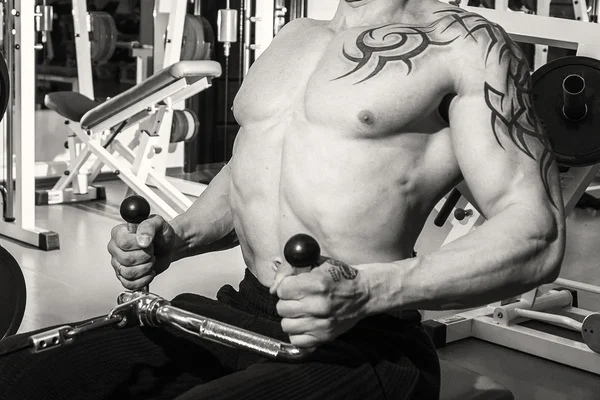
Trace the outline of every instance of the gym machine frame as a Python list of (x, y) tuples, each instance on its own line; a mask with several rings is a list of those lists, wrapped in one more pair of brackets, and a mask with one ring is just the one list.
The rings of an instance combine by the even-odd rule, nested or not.
[[(36, 227), (35, 198), (35, 172), (33, 167), (35, 163), (35, 78), (35, 50), (40, 47), (36, 42), (35, 18), (40, 16), (36, 11), (35, 2), (30, 0), (3, 0), (4, 24), (4, 52), (8, 63), (11, 79), (11, 90), (10, 99), (3, 128), (7, 138), (5, 151), (7, 156), (6, 175), (6, 201), (3, 218), (0, 222), (0, 234), (44, 250), (54, 250), (59, 248), (59, 237), (57, 233)], [(13, 154), (16, 168), (13, 172)]]
[[(586, 0), (571, 0), (574, 12), (575, 20), (583, 22), (590, 22), (589, 15), (587, 9)], [(534, 69), (536, 69), (547, 63), (549, 46), (542, 44), (534, 44), (535, 48), (534, 65)], [(541, 16), (550, 17), (550, 12), (551, 0), (536, 0), (536, 15)], [(495, 0), (495, 11), (513, 12), (509, 9), (509, 0)]]
[[(51, 190), (36, 190), (36, 204), (58, 204), (96, 200), (106, 198), (105, 189), (88, 183), (93, 182), (100, 173), (103, 166), (97, 161), (90, 166), (77, 163), (78, 156), (83, 152), (82, 146), (78, 140), (76, 130), (81, 128), (71, 121), (65, 121), (72, 132), (68, 137), (67, 142), (69, 153), (69, 161), (64, 172)], [(86, 3), (76, 0), (72, 0), (72, 12), (74, 24), (74, 39), (76, 51), (77, 71), (77, 81), (76, 90), (90, 99), (95, 99), (93, 80), (91, 53), (91, 45), (89, 35), (91, 28), (91, 22)]]
[[(158, 133), (151, 141), (153, 146), (162, 150), (153, 154), (150, 161), (144, 160), (147, 141), (140, 141), (140, 134), (135, 134), (127, 146), (116, 140), (110, 153), (117, 151), (129, 161), (135, 168), (133, 180), (144, 180), (141, 186), (147, 185), (163, 188), (167, 185), (175, 208), (163, 202), (154, 204), (165, 216), (173, 217), (189, 208), (192, 202), (182, 194), (188, 194), (197, 197), (206, 189), (207, 185), (166, 176), (167, 158), (169, 154), (171, 130), (173, 119), (173, 111), (183, 109), (185, 98), (180, 101), (158, 107), (161, 118), (152, 120), (157, 124), (151, 128)], [(70, 160), (66, 171), (51, 190), (38, 191), (38, 204), (55, 204), (103, 199), (106, 195), (103, 189), (91, 184), (102, 171), (106, 161), (92, 156), (85, 146), (85, 134), (77, 122), (67, 121), (72, 134), (68, 138)], [(132, 54), (136, 59), (136, 80), (138, 84), (147, 77), (147, 58), (153, 54), (155, 72), (180, 61), (185, 17), (187, 13), (187, 0), (156, 0), (154, 12), (154, 44), (153, 48), (132, 46)], [(94, 96), (89, 32), (93, 29), (85, 1), (72, 0), (78, 73), (78, 92), (93, 100)], [(131, 126), (118, 134), (122, 136), (132, 136), (131, 131), (135, 132), (136, 126)], [(145, 173), (151, 165), (153, 171)], [(132, 192), (132, 185), (129, 185), (128, 193)], [(155, 44), (165, 42), (164, 46)]]
[[(153, 53), (154, 71), (158, 71), (177, 62), (181, 61), (181, 54), (185, 17), (187, 13), (187, 0), (155, 0), (154, 21), (154, 40)], [(153, 166), (159, 175), (163, 176), (181, 193), (195, 197), (199, 197), (206, 189), (208, 185), (177, 178), (167, 176), (167, 163), (168, 151), (158, 154), (153, 162)], [(174, 113), (165, 113), (161, 128), (160, 136), (170, 137), (170, 131)], [(173, 109), (184, 109), (185, 103), (173, 104)], [(149, 185), (155, 186), (155, 182), (150, 179)], [(165, 42), (164, 46), (160, 45)]]
[(268, 48), (274, 37), (279, 31), (284, 24), (287, 14), (292, 21), (292, 19), (304, 17), (307, 9), (306, 4), (307, 0), (291, 0), (291, 10), (286, 9), (283, 0), (241, 0), (243, 5), (243, 58), (242, 73), (244, 77), (247, 74), (252, 63)]
[[(573, 306), (573, 294), (566, 288), (600, 294), (600, 287), (558, 278), (547, 293), (541, 293), (539, 288), (524, 294), (516, 299), (510, 299), (472, 310), (426, 322), (432, 329), (434, 340), (446, 344), (466, 338), (473, 337), (594, 373), (600, 374), (600, 314)], [(499, 24), (517, 41), (529, 43), (541, 43), (551, 46), (576, 49), (577, 55), (600, 59), (600, 48), (597, 44), (597, 39), (600, 35), (600, 25), (517, 13), (509, 13), (479, 8), (463, 7), (469, 11), (479, 13), (491, 21)], [(561, 178), (566, 215), (570, 213), (600, 169), (600, 163), (589, 167), (571, 168)], [(519, 325), (528, 320), (545, 322), (581, 333), (586, 344)], [(467, 213), (469, 218), (462, 221), (453, 221), (453, 227), (444, 245), (462, 236), (483, 223), (485, 219), (474, 206)], [(467, 200), (473, 200), (468, 190), (463, 184), (460, 188)], [(436, 328), (442, 332), (438, 338)]]

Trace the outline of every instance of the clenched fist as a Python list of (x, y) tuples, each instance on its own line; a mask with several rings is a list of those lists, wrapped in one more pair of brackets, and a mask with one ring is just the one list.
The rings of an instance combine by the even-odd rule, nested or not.
[(161, 217), (154, 215), (139, 224), (136, 234), (129, 232), (125, 223), (112, 228), (111, 239), (108, 244), (107, 248), (112, 257), (111, 263), (119, 280), (126, 289), (137, 290), (149, 285), (156, 276), (166, 270), (173, 260), (172, 254), (177, 237), (172, 226)]

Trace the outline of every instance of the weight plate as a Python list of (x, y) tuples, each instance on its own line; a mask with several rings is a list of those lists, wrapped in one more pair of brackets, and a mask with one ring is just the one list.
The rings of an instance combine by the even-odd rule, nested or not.
[(199, 131), (200, 126), (200, 122), (198, 116), (193, 110), (185, 108), (183, 111), (188, 123), (188, 128), (185, 140), (186, 143), (193, 141), (196, 137)]
[(111, 15), (105, 12), (89, 12), (92, 31), (91, 31), (90, 35), (91, 55), (92, 61), (100, 63), (108, 61), (112, 56), (116, 48), (117, 36), (117, 31), (116, 24)]
[(23, 274), (19, 265), (12, 255), (7, 250), (0, 246), (0, 339), (16, 334), (21, 324), (24, 315), (26, 303), (26, 286)]
[(188, 121), (183, 111), (184, 110), (174, 110), (173, 115), (172, 126), (171, 130), (170, 143), (179, 143), (184, 141), (187, 135), (188, 131)]
[(205, 17), (187, 14), (185, 20), (184, 31), (183, 36), (181, 53), (180, 58), (183, 60), (206, 60), (210, 59), (214, 40), (214, 33), (210, 24)]
[(190, 142), (190, 141), (194, 140), (199, 130), (199, 120), (195, 112), (189, 109), (182, 110), (174, 110), (172, 126), (170, 139), (170, 143)]
[(182, 40), (182, 45), (181, 52), (180, 56), (181, 60), (192, 60), (195, 54), (196, 49), (199, 40), (198, 35), (202, 35), (203, 31), (199, 29), (199, 25), (193, 15), (188, 14), (185, 18), (184, 29)]
[(215, 35), (211, 25), (207, 19), (201, 16), (200, 16), (204, 30), (204, 37), (205, 43), (204, 50), (201, 54), (199, 60), (210, 60), (212, 55), (212, 51), (215, 45)]
[[(569, 167), (582, 167), (592, 165), (600, 162), (600, 136), (597, 129), (600, 125), (600, 102), (597, 98), (600, 93), (600, 61), (592, 58), (575, 56), (558, 59), (547, 64), (538, 69), (532, 76), (532, 94), (534, 109), (546, 133), (559, 164)], [(588, 110), (587, 115), (579, 121), (573, 121), (566, 118), (563, 113), (563, 82), (566, 77), (573, 74), (580, 75), (586, 82), (585, 100)]]
[(586, 345), (592, 350), (597, 353), (600, 353), (600, 313), (594, 313), (587, 316), (584, 320), (582, 327), (582, 337)]
[(2, 120), (6, 112), (8, 105), (10, 97), (11, 92), (10, 77), (6, 60), (2, 53), (0, 53), (0, 121)]

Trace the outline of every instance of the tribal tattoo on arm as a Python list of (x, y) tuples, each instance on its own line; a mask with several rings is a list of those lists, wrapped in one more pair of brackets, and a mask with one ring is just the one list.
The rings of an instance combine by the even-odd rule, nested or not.
[[(408, 27), (401, 24), (390, 24), (366, 30), (358, 35), (353, 50), (342, 49), (342, 56), (354, 65), (353, 69), (333, 80), (345, 78), (367, 70), (368, 75), (353, 84), (359, 84), (375, 77), (390, 63), (403, 63), (407, 68), (407, 76), (415, 70), (415, 63), (427, 50), (448, 46), (459, 40), (471, 40), (477, 43), (485, 43), (485, 61), (500, 66), (506, 65), (508, 71), (504, 87), (494, 87), (490, 82), (485, 82), (482, 88), (486, 103), (491, 112), (491, 124), (497, 143), (505, 149), (500, 137), (508, 137), (519, 150), (538, 163), (540, 176), (547, 195), (553, 206), (557, 207), (551, 192), (550, 178), (555, 159), (551, 146), (535, 114), (531, 94), (531, 80), (528, 62), (520, 49), (500, 26), (489, 21), (477, 14), (458, 8), (453, 8), (435, 12), (441, 17), (429, 25), (421, 27)], [(542, 143), (543, 148), (537, 155), (535, 150), (536, 142)]]
[(354, 280), (358, 275), (358, 270), (340, 261), (329, 258), (325, 258), (325, 264), (329, 264), (328, 271), (332, 278), (334, 282), (339, 282), (342, 278), (348, 280)]

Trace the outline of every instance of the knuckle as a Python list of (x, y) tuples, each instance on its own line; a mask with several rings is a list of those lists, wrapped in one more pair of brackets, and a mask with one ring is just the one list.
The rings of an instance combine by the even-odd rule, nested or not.
[(302, 345), (302, 341), (301, 341), (299, 336), (295, 335), (291, 335), (289, 339), (290, 339), (290, 343), (295, 346), (300, 346)]
[(137, 262), (137, 257), (135, 257), (135, 255), (127, 253), (122, 257), (122, 262), (120, 263), (124, 266), (132, 266), (136, 264)]
[(116, 238), (114, 237), (118, 236), (121, 225), (115, 225), (111, 230), (111, 238)]
[(106, 247), (107, 247), (107, 250), (110, 255), (114, 255), (115, 245), (114, 239), (111, 239), (108, 243)]
[(316, 284), (317, 289), (320, 293), (324, 293), (328, 291), (329, 287), (329, 286), (328, 282), (324, 279), (320, 278), (322, 279), (319, 279), (317, 285)]
[(285, 299), (285, 291), (281, 284), (279, 285), (276, 291), (278, 299)]
[(281, 301), (278, 301), (276, 304), (276, 311), (278, 314), (278, 315), (282, 316), (283, 311), (284, 313), (284, 308)]
[(320, 314), (325, 315), (329, 315), (331, 312), (332, 308), (331, 304), (327, 301), (323, 299), (324, 300), (320, 300), (317, 305), (317, 310)]
[(131, 279), (135, 279), (137, 274), (134, 268), (130, 267), (125, 267), (127, 268), (121, 268), (120, 271), (120, 275), (126, 279), (131, 280)]
[(116, 272), (118, 273), (119, 268), (119, 264), (116, 258), (114, 257), (112, 257), (111, 260), (111, 265), (115, 271)]

